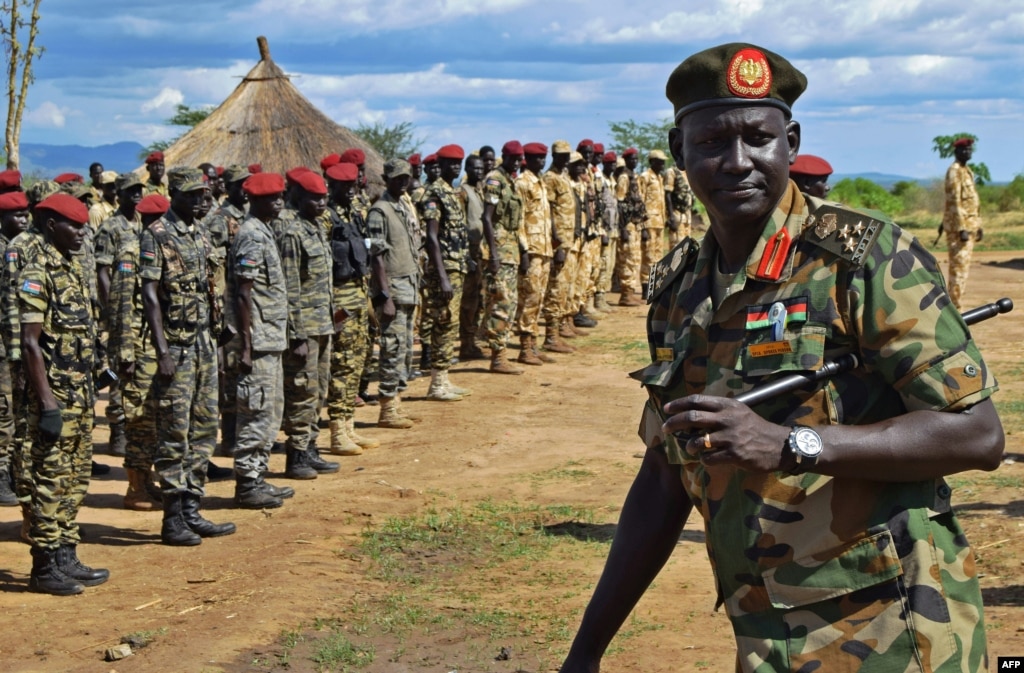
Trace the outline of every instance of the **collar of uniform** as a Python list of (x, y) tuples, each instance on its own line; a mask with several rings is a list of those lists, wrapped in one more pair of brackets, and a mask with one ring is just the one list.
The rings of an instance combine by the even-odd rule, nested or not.
[(235, 206), (229, 201), (225, 201), (221, 207), (221, 211), (225, 212), (232, 217), (238, 219), (242, 219), (246, 216), (246, 211)]
[[(791, 276), (796, 242), (801, 234), (806, 217), (807, 209), (805, 200), (794, 182), (790, 180), (787, 188), (763, 230), (759, 239), (747, 261), (746, 274), (748, 278), (761, 281), (781, 284), (788, 281)], [(776, 270), (769, 276), (759, 274), (767, 265)], [(785, 256), (780, 261), (771, 259), (776, 254)]]
[(274, 239), (273, 231), (269, 225), (258, 218), (251, 214), (248, 214), (243, 222), (243, 225), (251, 220), (256, 227), (272, 240)]
[[(65, 257), (60, 252), (49, 240), (44, 237), (43, 241), (42, 250), (45, 256), (43, 262), (48, 268), (58, 268), (71, 266), (71, 260)], [(81, 254), (81, 250), (76, 254)]]
[(178, 216), (172, 209), (168, 209), (163, 218), (167, 224), (180, 234), (186, 234), (190, 232), (190, 225), (188, 225), (182, 220)]

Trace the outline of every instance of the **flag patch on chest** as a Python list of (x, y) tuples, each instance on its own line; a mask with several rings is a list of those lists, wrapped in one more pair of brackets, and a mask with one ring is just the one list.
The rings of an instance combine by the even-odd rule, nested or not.
[(796, 297), (765, 305), (747, 307), (746, 330), (762, 329), (777, 324), (785, 325), (794, 322), (805, 322), (807, 318), (807, 301), (805, 297)]
[(29, 280), (25, 280), (22, 285), (21, 290), (26, 293), (37, 296), (41, 294), (42, 290), (42, 285), (37, 282)]
[(254, 259), (248, 258), (243, 258), (239, 261), (239, 265), (243, 268), (249, 269), (253, 269), (258, 267), (258, 261)]
[(15, 250), (11, 250), (6, 253), (6, 261), (9, 263), (13, 263), (17, 262), (19, 258), (19, 253)]
[(147, 261), (155, 261), (156, 257), (155, 251), (143, 250), (140, 254), (142, 260)]
[(135, 269), (134, 263), (130, 261), (121, 261), (118, 266), (118, 272), (124, 274), (129, 274), (134, 273)]

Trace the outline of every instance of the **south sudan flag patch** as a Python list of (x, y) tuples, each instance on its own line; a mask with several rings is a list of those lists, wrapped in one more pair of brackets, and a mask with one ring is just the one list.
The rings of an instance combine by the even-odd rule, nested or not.
[(156, 254), (154, 251), (144, 250), (140, 254), (142, 261), (156, 261)]
[(118, 272), (124, 274), (132, 274), (135, 270), (135, 266), (133, 262), (125, 260), (127, 261), (121, 261), (118, 266)]
[(25, 280), (22, 285), (21, 290), (25, 293), (36, 296), (40, 295), (42, 291), (42, 286), (40, 283), (30, 280)]
[(238, 264), (243, 268), (248, 269), (254, 269), (258, 267), (258, 261), (253, 259), (243, 257)]
[(9, 250), (6, 254), (6, 261), (9, 263), (14, 263), (18, 261), (19, 257), (19, 253), (15, 250)]

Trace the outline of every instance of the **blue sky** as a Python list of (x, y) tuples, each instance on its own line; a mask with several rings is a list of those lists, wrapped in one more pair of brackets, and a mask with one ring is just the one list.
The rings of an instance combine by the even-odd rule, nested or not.
[(925, 178), (943, 175), (947, 163), (930, 150), (933, 136), (964, 131), (979, 136), (974, 159), (987, 163), (995, 180), (1009, 180), (1024, 169), (1024, 0), (673, 0), (223, 0), (159, 2), (144, 0), (43, 0), (40, 40), (47, 50), (38, 63), (22, 131), (22, 141), (93, 146), (125, 140), (147, 143), (172, 136), (179, 130), (164, 124), (178, 102), (194, 106), (221, 103), (258, 59), (256, 35), (267, 35), (274, 60), (293, 77), (294, 84), (327, 115), (343, 124), (413, 122), (428, 152), (453, 141), (469, 149), (506, 141), (607, 140), (610, 120), (656, 121), (672, 114), (663, 89), (668, 74), (687, 55), (722, 42), (749, 41), (785, 55), (809, 76), (809, 88), (793, 109), (803, 128), (803, 151), (827, 157), (839, 174), (875, 171)]

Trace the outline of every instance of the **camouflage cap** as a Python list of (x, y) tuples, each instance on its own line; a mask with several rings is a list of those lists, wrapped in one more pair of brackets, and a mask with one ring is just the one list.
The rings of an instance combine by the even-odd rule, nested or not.
[(730, 43), (711, 48), (688, 57), (671, 74), (666, 85), (666, 96), (673, 104), (677, 123), (688, 113), (707, 107), (723, 105), (758, 106), (771, 106), (779, 108), (789, 117), (792, 105), (808, 85), (806, 77), (782, 56), (757, 46), (745, 43)]
[(205, 174), (200, 170), (195, 168), (181, 167), (175, 167), (168, 171), (167, 175), (168, 179), (168, 187), (170, 191), (188, 192), (208, 187)]
[(77, 199), (81, 199), (94, 196), (93, 195), (92, 189), (84, 183), (71, 181), (73, 182), (66, 182), (60, 185), (60, 191), (70, 195)]
[(385, 179), (389, 179), (404, 175), (407, 176), (412, 176), (412, 168), (408, 161), (401, 159), (392, 159), (385, 163), (383, 173)]
[(572, 148), (568, 142), (564, 140), (556, 140), (552, 145), (551, 150), (552, 154), (557, 154), (568, 153), (572, 152)]
[(658, 149), (653, 149), (649, 154), (649, 160), (656, 160), (667, 161), (667, 157), (663, 151)]
[(224, 171), (223, 178), (226, 183), (242, 181), (250, 177), (251, 173), (246, 166), (238, 165), (229, 165)]
[(580, 152), (574, 151), (570, 153), (569, 164), (585, 161), (583, 156)]
[(131, 172), (118, 175), (115, 181), (116, 189), (119, 191), (123, 191), (135, 186), (143, 186), (143, 181), (138, 175), (132, 172)]
[(39, 180), (33, 184), (26, 190), (26, 194), (31, 204), (37, 204), (49, 196), (60, 191), (60, 185), (54, 181), (50, 180)]
[(114, 184), (118, 176), (117, 171), (108, 170), (100, 173), (97, 181), (99, 185)]

